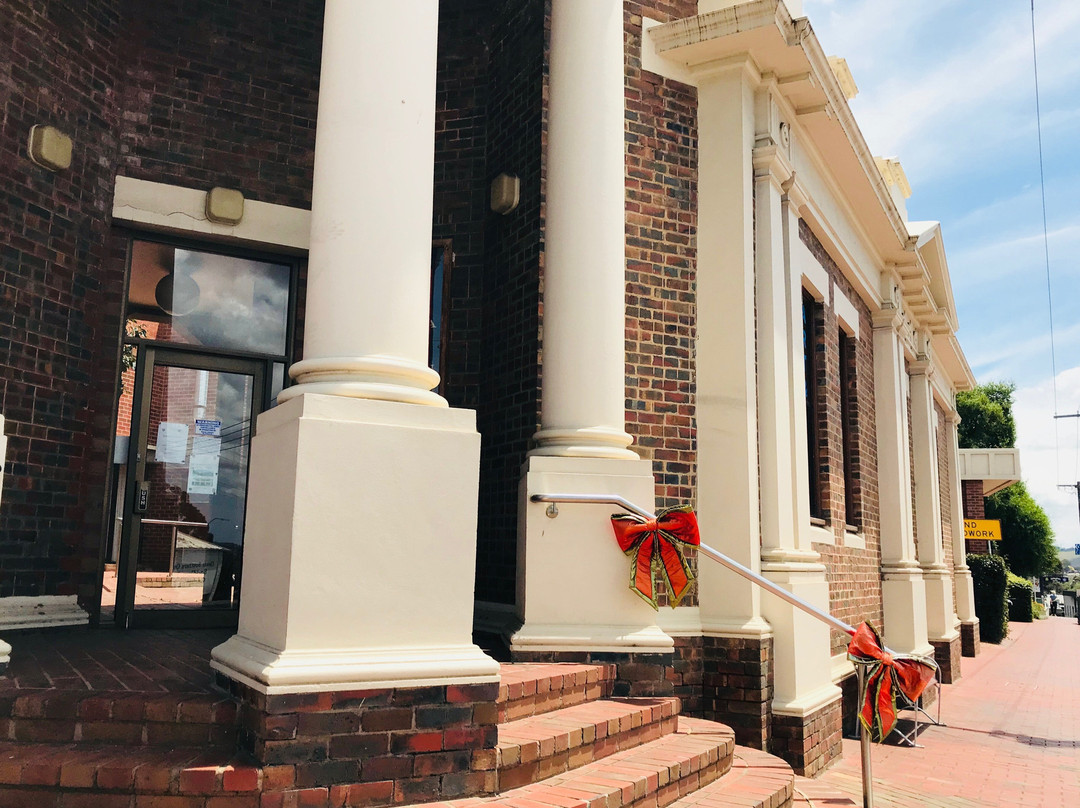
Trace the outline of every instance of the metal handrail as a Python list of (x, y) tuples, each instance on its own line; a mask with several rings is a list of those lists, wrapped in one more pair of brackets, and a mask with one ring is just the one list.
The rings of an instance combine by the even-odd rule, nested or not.
[[(699, 544), (699, 552), (703, 554), (776, 596), (834, 628), (853, 636), (855, 632), (854, 627), (800, 598), (794, 594), (734, 560), (705, 544)], [(604, 504), (618, 505), (631, 512), (650, 520), (656, 519), (656, 515), (630, 502), (621, 496), (604, 494), (563, 494), (532, 494), (531, 501), (538, 502)]]
[[(847, 623), (820, 609), (716, 550), (704, 544), (699, 544), (698, 551), (760, 587), (830, 626), (853, 636), (856, 630)], [(632, 503), (619, 495), (609, 494), (533, 494), (530, 498), (532, 502), (602, 504), (617, 505), (648, 520), (656, 520), (656, 515)], [(871, 808), (873, 801), (872, 767), (870, 753), (871, 745), (870, 732), (860, 731), (860, 750), (863, 797), (863, 808)], [(855, 663), (860, 705), (864, 699), (866, 690), (866, 664)], [(895, 655), (890, 649), (886, 648), (884, 652)]]

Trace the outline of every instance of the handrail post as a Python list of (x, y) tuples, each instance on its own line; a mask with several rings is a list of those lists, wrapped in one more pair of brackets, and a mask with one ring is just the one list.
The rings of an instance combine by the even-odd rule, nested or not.
[[(870, 732), (857, 721), (857, 725), (859, 729), (861, 768), (863, 799), (863, 808), (872, 808), (873, 800), (872, 766), (871, 757), (871, 741)], [(855, 666), (857, 677), (859, 698), (857, 704), (862, 705), (865, 700), (867, 681), (865, 664), (856, 662)]]

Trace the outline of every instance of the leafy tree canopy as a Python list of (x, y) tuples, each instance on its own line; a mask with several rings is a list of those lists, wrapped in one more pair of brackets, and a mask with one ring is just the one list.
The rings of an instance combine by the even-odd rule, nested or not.
[(1058, 552), (1053, 541), (1053, 532), (1048, 516), (1030, 495), (1023, 482), (1018, 482), (985, 499), (986, 518), (1001, 520), (1002, 536), (997, 548), (1005, 559), (1011, 571), (1022, 576), (1038, 576), (1054, 572), (1059, 568)]
[(1012, 411), (1014, 384), (1010, 382), (994, 382), (979, 386), (970, 391), (962, 391), (957, 394), (957, 410), (962, 420), (958, 429), (959, 448), (1015, 448), (1016, 426)]

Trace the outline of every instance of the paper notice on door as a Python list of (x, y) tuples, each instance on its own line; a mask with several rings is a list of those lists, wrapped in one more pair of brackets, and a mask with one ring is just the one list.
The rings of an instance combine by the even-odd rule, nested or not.
[(193, 439), (188, 471), (187, 494), (215, 494), (217, 490), (221, 439), (214, 437), (197, 435)]
[(160, 463), (175, 464), (181, 464), (185, 462), (187, 455), (187, 443), (189, 428), (187, 424), (174, 422), (161, 422), (158, 426), (156, 446), (156, 461)]

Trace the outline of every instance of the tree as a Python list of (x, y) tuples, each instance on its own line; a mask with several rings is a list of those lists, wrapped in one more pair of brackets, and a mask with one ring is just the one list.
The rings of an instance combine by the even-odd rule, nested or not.
[(1015, 384), (1008, 382), (995, 382), (978, 386), (974, 390), (958, 392), (956, 398), (957, 411), (962, 419), (958, 429), (959, 448), (1014, 448), (1016, 438), (1016, 428), (1012, 410), (1012, 395), (1015, 390)]
[(1001, 521), (1002, 537), (998, 548), (1012, 572), (1022, 576), (1038, 576), (1056, 571), (1059, 567), (1058, 553), (1053, 541), (1053, 532), (1048, 516), (1030, 495), (1022, 481), (1011, 486), (985, 499), (985, 511), (987, 519), (997, 519)]
[[(1041, 507), (1033, 499), (1021, 481), (985, 499), (985, 518), (1001, 520), (1002, 534), (999, 550), (1006, 560), (1011, 571), (1022, 576), (1036, 576), (1055, 571), (1058, 565), (1058, 556), (1049, 519)], [(957, 393), (957, 410), (962, 420), (958, 430), (959, 448), (1014, 448), (1016, 439), (1016, 426), (1012, 410), (1015, 385), (1009, 381), (984, 384), (970, 391)]]

